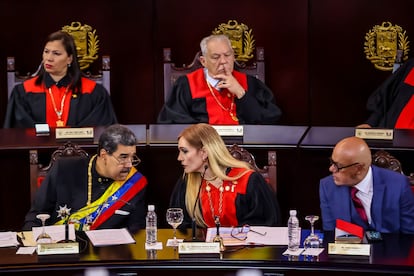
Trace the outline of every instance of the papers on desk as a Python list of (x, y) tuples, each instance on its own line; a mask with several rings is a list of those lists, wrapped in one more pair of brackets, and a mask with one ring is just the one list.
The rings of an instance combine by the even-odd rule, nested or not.
[[(255, 226), (250, 226), (250, 230), (247, 234), (247, 239), (243, 240), (236, 239), (232, 235), (233, 227), (220, 227), (219, 231), (222, 238), (225, 246), (255, 245), (288, 245), (288, 236), (287, 227), (277, 227)], [(216, 228), (208, 228), (206, 236), (206, 242), (212, 242), (216, 234)]]
[(126, 228), (121, 228), (123, 229), (109, 229), (93, 230), (87, 231), (85, 232), (89, 239), (95, 247), (96, 246), (106, 246), (113, 245), (128, 244), (135, 243), (134, 239)]
[(9, 231), (7, 232), (0, 232), (0, 247), (11, 247), (19, 245), (19, 243), (17, 239), (17, 234), (18, 233)]

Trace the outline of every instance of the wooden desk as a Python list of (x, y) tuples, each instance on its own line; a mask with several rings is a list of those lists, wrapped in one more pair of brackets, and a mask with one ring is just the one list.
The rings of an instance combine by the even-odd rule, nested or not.
[[(327, 254), (326, 250), (322, 253), (318, 261), (310, 262), (301, 260), (297, 261), (290, 261), (282, 254), (287, 246), (277, 246), (226, 248), (221, 258), (180, 258), (174, 248), (166, 247), (166, 241), (173, 236), (172, 229), (160, 229), (158, 233), (158, 240), (163, 242), (163, 249), (155, 252), (146, 251), (144, 246), (145, 234), (144, 230), (139, 231), (135, 236), (136, 244), (93, 248), (88, 244), (80, 254), (59, 256), (15, 255), (16, 248), (0, 248), (0, 273), (3, 274), (15, 272), (48, 275), (82, 275), (83, 269), (95, 267), (105, 267), (112, 273), (120, 273), (131, 275), (228, 275), (235, 275), (236, 271), (246, 268), (254, 268), (259, 269), (266, 275), (318, 275), (331, 275), (335, 272), (352, 272), (352, 275), (373, 275), (380, 272), (385, 275), (400, 274), (409, 274), (414, 275), (414, 253), (413, 249), (414, 235), (384, 235), (384, 241), (373, 244), (371, 257), (366, 259), (333, 258)], [(191, 231), (177, 233), (178, 238), (190, 239)], [(332, 238), (327, 233), (326, 239)]]
[[(355, 136), (355, 128), (351, 127), (310, 127), (308, 131), (300, 144), (300, 148), (319, 148), (317, 149), (327, 148), (332, 149), (335, 145), (335, 144), (344, 138), (352, 136)], [(412, 151), (414, 148), (414, 130), (396, 129), (394, 132), (394, 138), (392, 141), (378, 140), (366, 140), (371, 149), (400, 150), (405, 150)]]
[[(51, 129), (50, 134), (45, 136), (37, 136), (34, 128), (26, 129), (8, 129), (0, 128), (0, 150), (39, 149), (47, 148), (45, 149), (55, 148), (67, 141), (66, 139), (58, 140), (56, 138), (56, 134), (55, 129)], [(83, 148), (96, 148), (98, 143), (99, 138), (106, 127), (94, 127), (94, 139), (70, 139), (79, 145)], [(137, 138), (139, 143), (138, 145), (145, 145), (147, 142), (147, 134), (146, 125), (142, 124), (143, 125), (128, 125), (127, 127), (133, 131)]]
[[(273, 148), (296, 148), (298, 144), (308, 128), (305, 126), (292, 126), (270, 125), (243, 125), (244, 134), (240, 141), (243, 146), (251, 148), (252, 147), (265, 147), (269, 146)], [(177, 146), (177, 137), (182, 130), (190, 125), (172, 125), (154, 124), (149, 126), (148, 143), (152, 146)]]

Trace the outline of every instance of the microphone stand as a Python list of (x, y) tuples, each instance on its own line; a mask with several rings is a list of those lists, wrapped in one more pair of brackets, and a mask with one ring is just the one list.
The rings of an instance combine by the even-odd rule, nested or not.
[(220, 225), (220, 221), (218, 216), (215, 216), (216, 231), (216, 235), (213, 240), (213, 242), (219, 242), (220, 246), (220, 250), (222, 253), (225, 249), (223, 238), (220, 235), (220, 229), (219, 231)]

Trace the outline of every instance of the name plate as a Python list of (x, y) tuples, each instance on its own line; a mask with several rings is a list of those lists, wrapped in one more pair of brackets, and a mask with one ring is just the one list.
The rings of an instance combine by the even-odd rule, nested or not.
[(386, 140), (393, 140), (393, 129), (372, 129), (366, 128), (368, 129), (362, 128), (356, 128), (355, 131), (355, 136), (363, 139), (367, 139)]
[(94, 129), (91, 127), (86, 127), (82, 128), (56, 128), (56, 139), (71, 139), (75, 138), (82, 139), (93, 139), (94, 137)]
[(37, 247), (37, 254), (40, 255), (44, 255), (65, 254), (78, 254), (79, 252), (79, 244), (76, 242), (70, 242), (66, 243), (50, 243), (38, 244)]
[(213, 125), (213, 126), (216, 130), (220, 136), (243, 136), (244, 132), (244, 130), (243, 126), (239, 125), (226, 126), (218, 125)]
[(370, 256), (371, 246), (370, 244), (354, 244), (334, 243), (329, 243), (328, 246), (328, 254), (339, 255), (345, 255), (364, 256)]
[(215, 254), (219, 255), (220, 253), (220, 243), (216, 242), (181, 242), (183, 243), (179, 243), (178, 250), (179, 254), (203, 254), (201, 255), (208, 254)]

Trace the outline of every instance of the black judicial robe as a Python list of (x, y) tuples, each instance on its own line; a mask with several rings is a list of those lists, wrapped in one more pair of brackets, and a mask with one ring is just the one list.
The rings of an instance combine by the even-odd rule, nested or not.
[[(245, 194), (237, 193), (234, 202), (237, 220), (239, 225), (247, 224), (261, 226), (280, 226), (281, 224), (280, 211), (276, 196), (273, 192), (270, 187), (265, 181), (261, 174), (253, 171), (247, 179), (247, 183), (240, 183), (240, 185), (245, 185), (246, 187)], [(184, 209), (184, 220), (180, 227), (181, 228), (191, 228), (192, 220), (187, 210), (185, 203), (185, 199), (187, 183), (185, 178), (180, 177), (177, 182), (173, 190), (170, 200), (170, 207), (178, 207)], [(233, 191), (224, 189), (223, 200), (226, 201), (226, 193), (231, 193)], [(200, 199), (207, 193), (205, 189), (201, 189), (200, 194)], [(219, 198), (212, 198), (215, 204), (218, 202)], [(222, 223), (221, 226), (238, 226), (236, 225), (227, 225)], [(228, 169), (225, 173), (229, 174), (232, 169)], [(226, 209), (223, 209), (223, 213), (226, 213)], [(203, 207), (201, 203), (199, 204)]]
[[(104, 87), (94, 81), (94, 85), (82, 85), (83, 90), (85, 88), (92, 91), (82, 91), (76, 98), (73, 94), (70, 100), (69, 114), (66, 126), (76, 127), (91, 126), (105, 126), (117, 123), (117, 119), (108, 93)], [(30, 87), (31, 91), (26, 91), (24, 83), (15, 86), (11, 94), (7, 107), (6, 116), (3, 128), (33, 128), (36, 123), (46, 123), (46, 99), (47, 93), (46, 88), (42, 85), (37, 87), (34, 83), (36, 77), (25, 81), (27, 87)], [(52, 86), (50, 75), (45, 75), (46, 87)], [(58, 85), (69, 85), (70, 81), (66, 76)], [(82, 78), (82, 82), (93, 82), (86, 78)]]
[[(52, 225), (61, 219), (56, 211), (65, 205), (71, 209), (72, 214), (86, 205), (88, 194), (88, 170), (89, 158), (79, 157), (66, 157), (57, 160), (42, 183), (36, 194), (35, 199), (29, 211), (26, 215), (23, 230), (30, 230), (35, 226), (41, 226), (41, 221), (35, 217), (40, 213), (46, 213), (51, 216), (46, 222), (47, 225)], [(121, 228), (125, 227), (134, 232), (145, 227), (145, 218), (147, 209), (145, 201), (146, 185), (142, 190), (135, 195), (130, 201), (121, 208), (122, 211), (129, 212), (129, 216), (115, 213), (99, 227), (99, 229), (110, 228)], [(95, 167), (97, 162), (94, 159), (92, 169), (92, 202), (99, 198), (112, 183), (113, 179), (104, 178), (97, 173)]]
[(407, 80), (407, 76), (414, 70), (414, 59), (411, 59), (406, 62), (379, 87), (377, 88), (369, 98), (367, 102), (367, 109), (372, 112), (366, 123), (373, 127), (388, 128), (394, 128), (401, 112), (414, 94), (414, 85), (411, 81)]
[[(162, 124), (190, 124), (203, 122), (209, 124), (209, 119), (207, 109), (206, 98), (192, 98), (189, 81), (187, 76), (181, 76), (175, 82), (170, 96), (160, 112), (158, 116), (157, 123)], [(276, 124), (280, 118), (282, 113), (280, 109), (275, 103), (272, 91), (261, 81), (252, 76), (247, 75), (247, 90), (245, 95), (240, 99), (235, 98), (236, 112), (240, 124)], [(192, 73), (200, 74), (204, 74), (202, 68)], [(205, 83), (205, 79), (203, 76), (203, 86)]]

